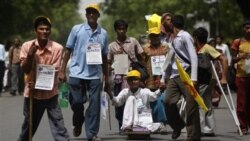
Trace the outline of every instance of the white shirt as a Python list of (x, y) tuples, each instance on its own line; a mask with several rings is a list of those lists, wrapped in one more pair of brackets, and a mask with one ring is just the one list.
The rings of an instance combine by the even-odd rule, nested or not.
[(0, 61), (5, 61), (5, 49), (4, 45), (0, 44)]
[(226, 57), (228, 60), (228, 64), (230, 67), (231, 63), (232, 57), (228, 46), (225, 44), (219, 44), (221, 45), (217, 44), (216, 47), (216, 49), (218, 49), (222, 50), (222, 52)]
[(119, 96), (113, 97), (112, 101), (113, 105), (118, 106), (120, 106), (124, 104), (129, 96), (131, 95), (135, 95), (134, 96), (142, 99), (142, 101), (146, 106), (146, 107), (150, 108), (150, 104), (149, 103), (156, 100), (159, 95), (161, 94), (160, 91), (161, 90), (158, 90), (154, 92), (151, 91), (147, 88), (140, 88), (134, 93), (131, 92), (129, 88), (126, 88), (122, 90), (118, 95)]
[[(193, 81), (197, 81), (197, 77), (198, 61), (196, 51), (193, 42), (192, 36), (187, 32), (183, 30), (180, 30), (173, 42), (173, 47), (171, 48), (169, 54), (172, 54), (179, 59), (181, 64), (186, 71), (188, 67), (191, 67), (191, 80)], [(173, 60), (171, 60), (171, 64), (170, 64), (172, 68), (170, 69), (171, 73), (170, 79), (171, 78), (173, 78), (180, 75), (179, 74), (173, 55), (169, 57)], [(186, 60), (189, 60), (189, 62), (186, 62), (177, 54), (176, 51), (184, 57), (185, 57)], [(171, 52), (175, 52), (175, 53), (170, 53)], [(188, 63), (192, 62), (191, 63), (191, 64)]]

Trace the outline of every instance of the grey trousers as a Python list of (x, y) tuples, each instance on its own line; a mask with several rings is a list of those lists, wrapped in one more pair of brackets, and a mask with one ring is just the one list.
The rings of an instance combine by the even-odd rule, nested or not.
[(14, 91), (23, 92), (24, 90), (24, 74), (20, 66), (20, 64), (12, 64), (11, 69), (11, 91), (14, 92)]
[[(38, 127), (43, 115), (45, 111), (46, 109), (47, 111), (47, 112), (50, 128), (55, 141), (69, 141), (69, 136), (67, 130), (64, 125), (64, 122), (62, 113), (60, 108), (58, 104), (58, 96), (55, 96), (50, 99), (42, 100), (33, 99), (33, 130), (32, 128), (33, 133), (32, 134), (34, 135)], [(29, 98), (25, 98), (24, 101), (24, 106), (23, 113), (25, 118), (22, 126), (22, 130), (18, 139), (18, 141), (28, 141), (29, 139)]]
[[(167, 87), (167, 91), (168, 93), (165, 98), (167, 118), (169, 124), (173, 130), (179, 130), (185, 127), (186, 125), (187, 133), (187, 138), (193, 140), (197, 141), (201, 140), (201, 130), (200, 126), (199, 109), (198, 105), (187, 89), (184, 84), (181, 80), (180, 77), (174, 77), (176, 78), (171, 78), (168, 82)], [(177, 105), (176, 105), (181, 96), (182, 93), (186, 101), (186, 123), (184, 122), (179, 113), (179, 109), (178, 109)]]

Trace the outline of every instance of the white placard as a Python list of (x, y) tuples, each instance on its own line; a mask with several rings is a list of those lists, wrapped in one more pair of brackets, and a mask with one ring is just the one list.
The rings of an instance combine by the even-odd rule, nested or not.
[(139, 125), (143, 125), (153, 123), (153, 121), (152, 114), (150, 112), (146, 111), (143, 112), (138, 114), (138, 119)]
[(128, 55), (126, 54), (118, 54), (114, 55), (114, 61), (113, 65), (115, 74), (127, 74), (129, 69), (129, 64)]
[(86, 52), (86, 61), (88, 65), (101, 64), (102, 64), (102, 58), (101, 49), (101, 45), (97, 43), (91, 43), (93, 44), (88, 44), (88, 46)]
[(151, 56), (151, 60), (152, 74), (155, 75), (161, 75), (161, 69), (163, 65), (165, 60), (165, 56), (164, 55), (160, 55), (158, 56)]
[(37, 65), (36, 78), (35, 89), (48, 90), (52, 90), (52, 89), (54, 85), (55, 69), (56, 68), (52, 65), (37, 64), (39, 65)]

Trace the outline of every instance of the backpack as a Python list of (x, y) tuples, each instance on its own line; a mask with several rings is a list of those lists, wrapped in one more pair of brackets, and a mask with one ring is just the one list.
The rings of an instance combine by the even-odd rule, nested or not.
[(198, 60), (198, 83), (201, 84), (207, 84), (210, 82), (212, 75), (212, 73), (211, 69), (212, 71), (210, 60), (211, 62), (211, 56), (209, 54), (199, 53), (201, 54), (197, 54)]
[[(212, 70), (210, 62), (212, 58), (211, 57), (209, 54), (199, 53), (201, 54), (197, 54), (198, 62), (198, 83), (201, 84), (207, 84), (210, 82), (212, 75), (212, 71), (210, 70)], [(185, 62), (189, 64), (191, 64), (191, 62), (176, 50), (174, 44), (172, 44), (173, 48), (174, 49), (176, 54)]]

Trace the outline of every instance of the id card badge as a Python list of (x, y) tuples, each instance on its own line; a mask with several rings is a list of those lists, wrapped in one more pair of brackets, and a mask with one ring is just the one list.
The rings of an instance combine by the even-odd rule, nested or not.
[(161, 69), (163, 65), (165, 60), (165, 56), (164, 55), (160, 55), (158, 56), (151, 56), (151, 63), (152, 71), (153, 75), (161, 75)]
[(102, 58), (101, 49), (101, 45), (97, 43), (89, 43), (87, 47), (86, 54), (86, 61), (88, 65), (102, 64)]

